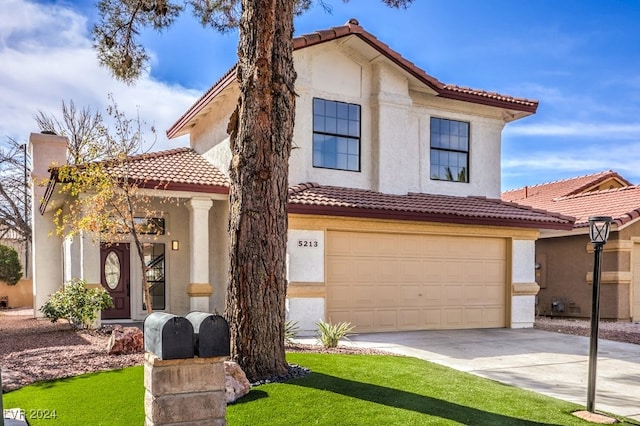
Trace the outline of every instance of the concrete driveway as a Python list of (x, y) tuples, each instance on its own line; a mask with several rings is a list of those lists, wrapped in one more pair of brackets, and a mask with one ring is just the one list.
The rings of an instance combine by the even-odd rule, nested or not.
[[(555, 333), (532, 329), (483, 329), (479, 330), (455, 330), (396, 332), (363, 334), (352, 336), (350, 341), (343, 344), (380, 349), (426, 360), (504, 383), (586, 406), (588, 373), (589, 338)], [(597, 411), (612, 413), (640, 421), (640, 345), (615, 342), (599, 339), (595, 407)]]

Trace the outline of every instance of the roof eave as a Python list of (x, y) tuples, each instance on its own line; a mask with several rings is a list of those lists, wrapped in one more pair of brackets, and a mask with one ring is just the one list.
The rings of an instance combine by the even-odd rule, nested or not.
[(453, 215), (391, 210), (355, 208), (349, 207), (327, 206), (322, 206), (306, 204), (289, 203), (288, 209), (288, 213), (307, 214), (331, 216), (354, 217), (379, 219), (413, 221), (460, 224), (467, 225), (508, 227), (519, 228), (565, 230), (569, 230), (573, 229), (573, 222), (567, 222), (520, 220), (512, 218), (470, 217)]
[(166, 132), (167, 137), (170, 139), (188, 134), (187, 126), (207, 105), (236, 80), (236, 72), (237, 65), (234, 65), (225, 75), (186, 111)]

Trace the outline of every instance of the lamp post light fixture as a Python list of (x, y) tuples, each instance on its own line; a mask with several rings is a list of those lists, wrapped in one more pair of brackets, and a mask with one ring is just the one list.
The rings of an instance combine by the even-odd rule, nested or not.
[(599, 312), (601, 268), (603, 247), (606, 243), (610, 232), (610, 225), (613, 220), (610, 216), (593, 216), (588, 219), (589, 223), (589, 232), (590, 240), (594, 248), (594, 264), (592, 284), (592, 300), (591, 323), (590, 345), (589, 358), (588, 381), (587, 404), (587, 411), (594, 413), (595, 388), (598, 345)]

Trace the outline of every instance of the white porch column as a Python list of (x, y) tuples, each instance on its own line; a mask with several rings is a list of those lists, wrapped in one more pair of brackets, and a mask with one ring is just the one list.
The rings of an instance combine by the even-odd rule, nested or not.
[(206, 312), (210, 311), (209, 301), (214, 289), (209, 282), (209, 211), (213, 204), (212, 200), (208, 198), (192, 198), (187, 204), (190, 214), (190, 283), (187, 287), (187, 292), (190, 298), (190, 309)]

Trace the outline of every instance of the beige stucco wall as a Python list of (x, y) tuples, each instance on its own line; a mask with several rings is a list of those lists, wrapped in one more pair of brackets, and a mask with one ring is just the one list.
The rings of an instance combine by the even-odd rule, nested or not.
[[(536, 263), (540, 266), (536, 271), (536, 280), (540, 285), (538, 312), (542, 315), (589, 318), (591, 313), (592, 299), (592, 276), (594, 264), (594, 254), (587, 234), (573, 236), (541, 239), (536, 242)], [(600, 297), (600, 318), (608, 320), (630, 321), (631, 257), (632, 246), (628, 240), (622, 239), (618, 232), (612, 232), (603, 252)], [(553, 312), (552, 305), (555, 301), (564, 304), (564, 312)]]
[(7, 308), (14, 308), (33, 307), (33, 284), (31, 279), (22, 279), (15, 285), (11, 286), (3, 282), (0, 282), (0, 299), (4, 296), (8, 297), (8, 301)]

